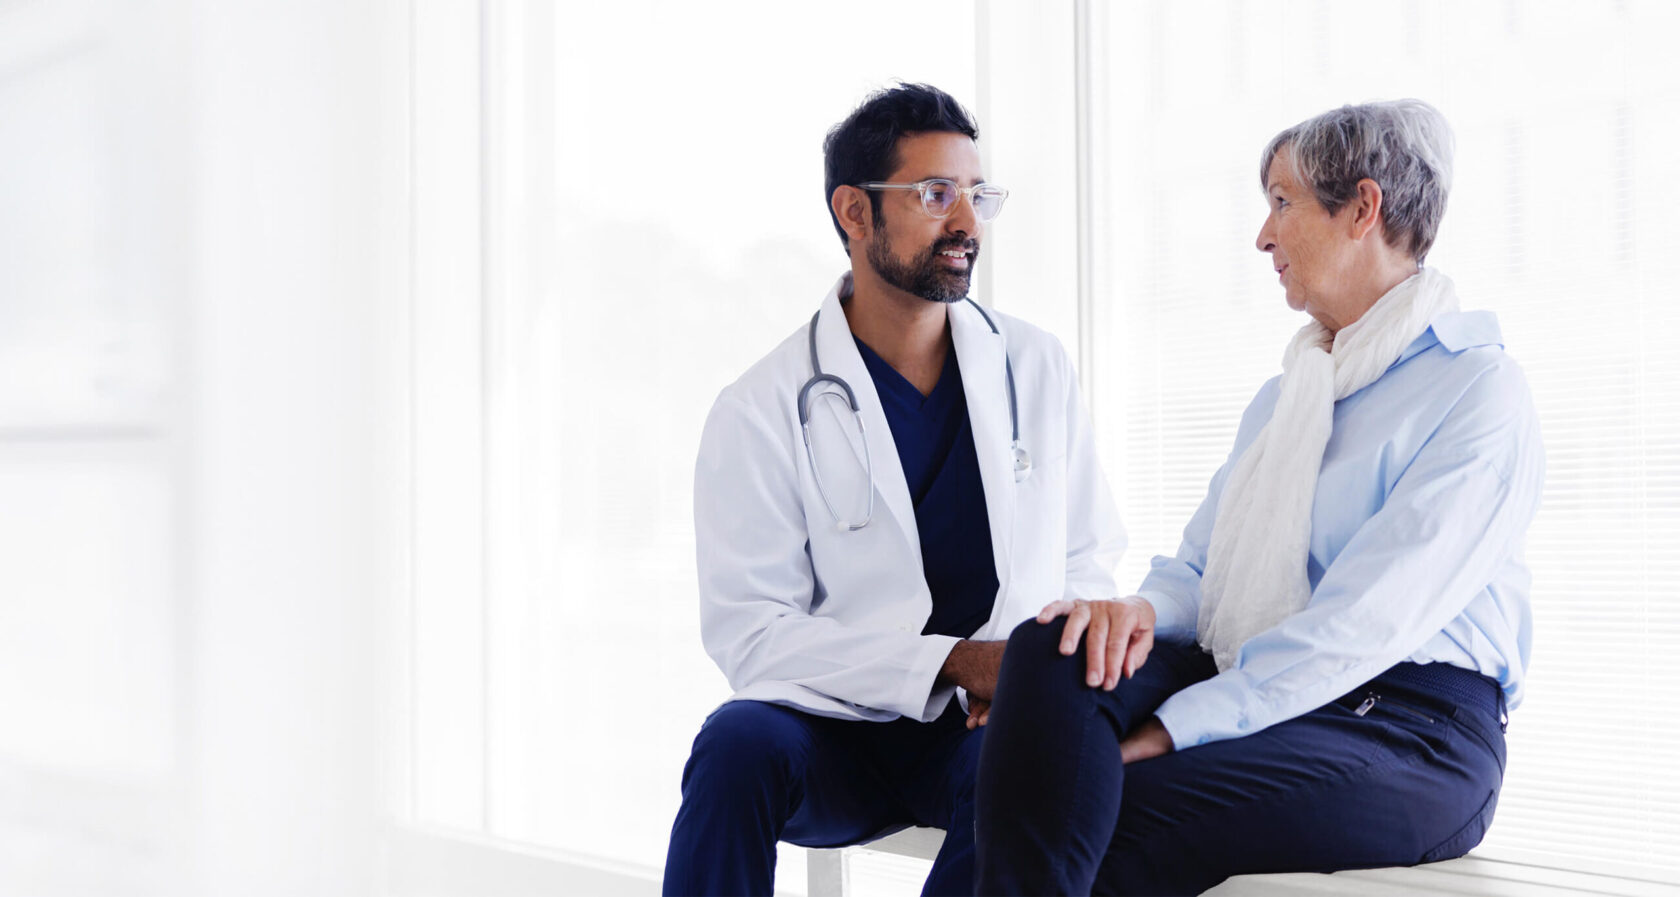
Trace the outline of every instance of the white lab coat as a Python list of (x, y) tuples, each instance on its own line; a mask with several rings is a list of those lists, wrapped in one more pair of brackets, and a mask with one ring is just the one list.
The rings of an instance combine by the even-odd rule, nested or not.
[[(816, 490), (798, 419), (797, 393), (812, 373), (805, 325), (719, 394), (706, 422), (697, 463), (694, 503), (703, 643), (736, 691), (730, 700), (757, 699), (836, 718), (884, 721), (903, 715), (930, 722), (942, 712), (956, 689), (934, 683), (956, 637), (920, 634), (932, 610), (913, 508), (888, 422), (838, 301), (847, 273), (826, 296), (817, 325), (817, 347), (823, 371), (843, 377), (856, 393), (874, 470), (875, 502), (872, 523), (858, 531), (840, 531)], [(1126, 538), (1098, 460), (1074, 370), (1057, 338), (1020, 320), (990, 311), (1001, 333), (995, 335), (977, 310), (964, 301), (948, 308), (985, 495), (999, 588), (990, 620), (973, 638), (999, 640), (1053, 599), (1115, 597), (1114, 570)], [(839, 400), (812, 401), (812, 442), (830, 500), (843, 519), (862, 520), (867, 495), (862, 449), (851, 412)], [(1016, 380), (1022, 444), (1032, 458), (1031, 474), (1021, 483), (1014, 478), (1005, 367), (1006, 344)]]

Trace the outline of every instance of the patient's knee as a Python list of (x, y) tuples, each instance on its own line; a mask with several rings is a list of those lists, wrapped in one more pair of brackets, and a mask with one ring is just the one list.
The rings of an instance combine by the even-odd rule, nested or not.
[(1085, 665), (1084, 635), (1080, 636), (1072, 655), (1064, 655), (1060, 649), (1067, 617), (1059, 617), (1048, 623), (1040, 623), (1035, 619), (1030, 619), (1017, 626), (1010, 635), (999, 678), (1029, 679), (1044, 685), (1062, 686), (1067, 684), (1082, 685)]
[(1060, 616), (1047, 623), (1039, 623), (1036, 618), (1028, 619), (1017, 626), (1010, 634), (1006, 654), (1019, 648), (1022, 654), (1041, 655), (1047, 653), (1059, 656), (1059, 647), (1067, 619), (1065, 616)]

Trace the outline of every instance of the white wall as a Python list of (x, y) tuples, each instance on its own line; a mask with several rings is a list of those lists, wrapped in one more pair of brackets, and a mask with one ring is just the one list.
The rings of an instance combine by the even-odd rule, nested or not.
[(232, 4), (208, 0), (192, 6), (194, 132), (191, 379), (186, 385), (193, 421), (191, 475), (186, 485), (192, 508), (190, 750), (191, 869), (201, 894), (368, 893), (373, 883), (374, 817), (378, 794), (376, 673), (380, 667), (376, 625), (390, 567), (376, 500), (386, 486), (379, 458), (393, 432), (380, 378), (395, 346), (381, 316), (390, 283), (381, 276), (389, 252), (381, 216), (390, 163), (403, 157), (382, 131), (390, 114), (379, 94), (385, 59), (379, 7), (322, 0)]
[(403, 46), (392, 3), (6, 0), (0, 6), (0, 429), (0, 698), (8, 708), (0, 742), (0, 894), (365, 894), (375, 887), (379, 641), (375, 635), (398, 563), (378, 511), (393, 486), (379, 461), (398, 445), (401, 400), (384, 300), (399, 286), (388, 273), (406, 235), (387, 198), (402, 188), (401, 115), (391, 53)]

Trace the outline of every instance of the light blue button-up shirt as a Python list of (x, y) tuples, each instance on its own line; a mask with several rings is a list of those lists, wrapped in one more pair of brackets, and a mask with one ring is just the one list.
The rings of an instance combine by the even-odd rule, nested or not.
[[(1519, 704), (1531, 643), (1530, 577), (1521, 556), (1525, 533), (1539, 505), (1545, 461), (1535, 409), (1522, 370), (1504, 351), (1497, 321), (1491, 312), (1457, 312), (1441, 315), (1378, 380), (1337, 403), (1313, 502), (1308, 571), (1312, 594), (1306, 609), (1244, 643), (1231, 669), (1173, 695), (1156, 712), (1178, 748), (1247, 735), (1324, 705), (1401, 661), (1452, 663), (1501, 682), (1510, 708)], [(1157, 611), (1157, 638), (1184, 644), (1195, 643), (1203, 571), (1221, 493), (1233, 466), (1271, 417), (1279, 394), (1278, 377), (1266, 382), (1243, 415), (1233, 449), (1186, 528), (1176, 558), (1156, 556), (1139, 592)]]

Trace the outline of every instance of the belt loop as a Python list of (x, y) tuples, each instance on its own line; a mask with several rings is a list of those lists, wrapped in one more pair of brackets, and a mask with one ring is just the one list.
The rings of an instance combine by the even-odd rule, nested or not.
[(1502, 733), (1507, 732), (1508, 724), (1508, 716), (1506, 700), (1506, 696), (1503, 687), (1497, 687), (1498, 699), (1498, 715)]

